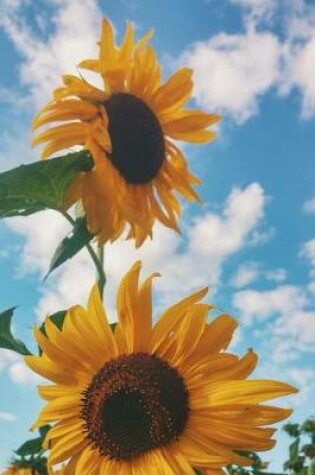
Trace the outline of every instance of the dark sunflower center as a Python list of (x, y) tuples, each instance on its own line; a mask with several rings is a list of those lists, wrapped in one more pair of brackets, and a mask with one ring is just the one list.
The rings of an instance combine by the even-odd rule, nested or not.
[(93, 446), (99, 450), (102, 455), (119, 460), (129, 460), (145, 452), (168, 444), (179, 437), (186, 425), (189, 414), (189, 397), (183, 380), (176, 370), (154, 355), (143, 353), (137, 353), (130, 355), (124, 355), (108, 362), (104, 366), (94, 377), (90, 385), (83, 395), (82, 415), (86, 428), (86, 434)]
[(163, 131), (157, 118), (150, 108), (140, 99), (130, 94), (124, 93), (112, 94), (104, 103), (109, 119), (108, 131), (112, 142), (112, 153), (109, 157), (113, 164), (119, 171), (129, 184), (144, 184), (150, 182), (157, 174), (162, 165), (165, 155), (165, 149)]

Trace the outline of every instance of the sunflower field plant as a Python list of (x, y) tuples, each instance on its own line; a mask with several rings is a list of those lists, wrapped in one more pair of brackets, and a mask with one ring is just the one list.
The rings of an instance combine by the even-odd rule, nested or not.
[[(275, 443), (275, 424), (289, 417), (293, 410), (268, 403), (274, 399), (297, 393), (296, 388), (284, 382), (251, 378), (259, 357), (252, 348), (240, 357), (228, 350), (238, 323), (233, 317), (204, 301), (208, 287), (199, 289), (156, 314), (151, 285), (158, 273), (153, 274), (143, 281), (140, 277), (142, 263), (137, 260), (124, 275), (117, 290), (115, 323), (111, 323), (102, 297), (107, 278), (104, 267), (104, 244), (126, 237), (138, 248), (149, 238), (155, 239), (154, 228), (157, 223), (178, 232), (183, 201), (200, 202), (195, 186), (202, 183), (191, 171), (181, 143), (203, 144), (214, 140), (219, 115), (188, 106), (193, 93), (192, 69), (182, 67), (164, 81), (161, 66), (151, 42), (152, 31), (136, 41), (133, 25), (128, 21), (122, 42), (117, 46), (113, 25), (105, 17), (101, 24), (98, 58), (81, 60), (78, 75), (62, 75), (62, 83), (52, 94), (51, 100), (34, 117), (32, 126), (34, 133), (33, 146), (42, 145), (41, 160), (0, 173), (0, 218), (29, 215), (49, 209), (60, 213), (71, 224), (71, 232), (63, 238), (52, 256), (46, 277), (85, 247), (96, 269), (95, 284), (90, 291), (86, 308), (76, 305), (45, 317), (42, 324), (34, 327), (34, 352), (15, 336), (12, 323), (15, 306), (0, 312), (0, 347), (20, 354), (31, 371), (46, 380), (38, 386), (39, 396), (45, 403), (32, 427), (40, 435), (23, 443), (5, 468), (4, 475), (224, 475), (236, 466), (245, 471), (260, 460), (256, 453), (271, 449)], [(85, 79), (85, 72), (94, 73), (101, 86), (96, 86)]]

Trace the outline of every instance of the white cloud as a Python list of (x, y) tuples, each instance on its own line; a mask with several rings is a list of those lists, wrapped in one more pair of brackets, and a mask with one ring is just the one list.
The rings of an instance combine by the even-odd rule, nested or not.
[[(315, 85), (314, 81), (315, 69), (315, 6), (302, 0), (230, 0), (231, 4), (239, 6), (243, 14), (244, 33), (232, 34), (222, 32), (206, 40), (194, 43), (185, 51), (181, 58), (181, 63), (190, 65), (195, 71), (195, 96), (199, 104), (211, 110), (222, 112), (224, 116), (229, 116), (239, 124), (244, 122), (259, 112), (259, 102), (262, 96), (266, 94), (273, 88), (277, 91), (280, 97), (285, 97), (295, 90), (301, 97), (301, 119), (311, 119), (315, 114)], [(274, 25), (283, 32), (281, 38)]]
[[(211, 110), (220, 111), (232, 117), (237, 123), (241, 123), (259, 112), (259, 99), (274, 87), (283, 95), (287, 95), (294, 89), (300, 92), (302, 99), (302, 117), (309, 120), (315, 113), (314, 65), (315, 43), (315, 7), (300, 0), (281, 1), (269, 0), (230, 0), (231, 3), (243, 9), (245, 33), (233, 34), (222, 32), (205, 41), (192, 44), (181, 56), (180, 62), (189, 65), (195, 69), (195, 97), (200, 104)], [(0, 25), (12, 41), (23, 58), (20, 68), (21, 83), (30, 90), (31, 107), (43, 105), (51, 95), (51, 91), (60, 84), (60, 75), (67, 73), (77, 73), (76, 65), (83, 57), (94, 57), (97, 53), (96, 42), (99, 32), (101, 14), (96, 0), (89, 0), (80, 4), (75, 0), (52, 0), (51, 5), (55, 11), (50, 19), (44, 11), (35, 19), (40, 30), (45, 31), (45, 35), (37, 36), (27, 23), (24, 12), (27, 8), (27, 0), (14, 1), (3, 0), (1, 6)], [(275, 33), (266, 29), (257, 31), (259, 21), (269, 19), (277, 14), (285, 33), (284, 39), (280, 39)], [(48, 26), (53, 26), (51, 33), (47, 34)], [(25, 103), (24, 96), (19, 99)]]
[(303, 211), (309, 214), (315, 214), (315, 196), (311, 198), (303, 203)]
[(304, 368), (297, 368), (293, 367), (288, 370), (288, 373), (295, 382), (301, 387), (309, 384), (315, 381), (315, 371), (314, 369)]
[(259, 98), (278, 82), (280, 73), (280, 64), (282, 52), (282, 45), (274, 34), (267, 32), (257, 32), (250, 28), (243, 34), (233, 34), (221, 33), (211, 38), (207, 41), (194, 43), (184, 54), (181, 62), (188, 65), (194, 69), (195, 87), (195, 96), (198, 103), (208, 109), (231, 115), (237, 123), (242, 123), (252, 116), (258, 113), (258, 106)]
[[(154, 242), (147, 244), (135, 254), (140, 257), (144, 257), (144, 262), (150, 262), (150, 267), (155, 266), (152, 270), (159, 270), (162, 274), (162, 279), (157, 282), (157, 286), (164, 301), (174, 300), (183, 294), (183, 288), (186, 293), (206, 284), (210, 285), (213, 292), (219, 282), (224, 264), (228, 258), (248, 245), (251, 234), (258, 226), (263, 218), (266, 199), (264, 191), (259, 184), (254, 183), (243, 189), (234, 189), (227, 198), (220, 213), (208, 212), (196, 218), (186, 230), (187, 238), (186, 244), (175, 235), (161, 228), (156, 238), (157, 246)], [(112, 252), (108, 252), (110, 256), (120, 256), (120, 251), (126, 244), (118, 243), (119, 250), (114, 248)], [(109, 261), (109, 256), (108, 261), (111, 269), (115, 267), (115, 263)], [(124, 259), (120, 259), (121, 265)], [(132, 252), (129, 246), (131, 256)]]
[(32, 384), (36, 385), (39, 384), (43, 384), (46, 380), (40, 376), (39, 376), (27, 367), (22, 359), (14, 363), (9, 367), (8, 372), (9, 376), (13, 383), (24, 385)]
[(16, 416), (14, 414), (7, 412), (0, 412), (0, 420), (6, 422), (11, 422), (16, 420)]
[[(64, 217), (60, 214), (54, 211), (48, 210), (26, 217), (11, 218), (6, 220), (6, 224), (9, 229), (18, 235), (23, 236), (24, 240), (21, 249), (21, 257), (19, 267), (17, 270), (20, 276), (24, 276), (32, 273), (38, 273), (42, 279), (47, 273), (51, 259), (59, 243), (69, 232), (71, 227)], [(56, 270), (47, 280), (43, 285), (41, 291), (43, 294), (38, 303), (37, 312), (41, 320), (48, 313), (52, 313), (58, 310), (69, 307), (75, 304), (85, 303), (87, 294), (93, 283), (94, 277), (94, 271), (93, 266), (86, 250), (84, 250), (70, 262), (64, 265), (61, 270)]]
[(244, 9), (248, 21), (268, 20), (272, 15), (275, 11), (280, 0), (230, 0), (231, 4), (237, 5)]
[(296, 286), (285, 285), (272, 290), (261, 291), (253, 290), (243, 290), (235, 293), (233, 300), (233, 304), (237, 310), (241, 312), (241, 317), (244, 324), (249, 325), (253, 324), (257, 320), (265, 320), (278, 313), (291, 314), (292, 311), (305, 305), (307, 301), (305, 297)]
[[(282, 365), (288, 365), (290, 366), (299, 359), (300, 355), (299, 349), (298, 349), (294, 340), (286, 338), (283, 339), (278, 336), (273, 335), (272, 328), (269, 328), (267, 331), (269, 332), (269, 336), (267, 333), (266, 340), (267, 354), (273, 362), (274, 366), (275, 364), (278, 369)], [(281, 371), (278, 372), (281, 374)]]
[[(136, 259), (142, 259), (144, 263), (144, 275), (154, 271), (160, 271), (163, 277), (157, 280), (156, 285), (161, 304), (166, 305), (191, 291), (208, 284), (213, 292), (218, 285), (223, 267), (228, 257), (245, 247), (253, 230), (257, 228), (263, 216), (266, 197), (260, 185), (254, 183), (243, 189), (234, 189), (229, 196), (223, 206), (221, 213), (216, 214), (209, 212), (196, 218), (186, 229), (187, 242), (171, 231), (162, 226), (156, 226), (154, 240), (146, 242), (139, 250), (135, 250), (132, 242), (118, 241), (112, 245), (107, 245), (105, 249), (105, 261), (108, 272), (108, 285), (106, 286), (105, 299), (111, 318), (115, 318), (115, 296), (118, 285), (123, 275)], [(67, 307), (71, 303), (82, 302), (82, 295), (86, 296), (93, 281), (94, 274), (88, 257), (82, 257), (75, 259), (63, 268), (58, 277), (54, 282), (49, 291), (45, 290), (39, 305), (41, 315), (46, 310), (60, 308), (61, 303)], [(77, 275), (87, 276), (80, 284), (74, 280)], [(75, 298), (81, 299), (76, 302)]]
[[(218, 285), (225, 262), (231, 256), (251, 244), (251, 235), (258, 231), (263, 218), (267, 198), (260, 184), (253, 183), (242, 189), (235, 188), (227, 198), (219, 213), (207, 212), (195, 218), (186, 228), (187, 240), (162, 226), (156, 226), (154, 240), (146, 242), (139, 250), (135, 250), (133, 243), (120, 240), (112, 245), (107, 245), (105, 249), (105, 266), (108, 271), (108, 283), (105, 296), (113, 318), (115, 317), (114, 306), (114, 298), (118, 284), (122, 276), (136, 259), (142, 259), (144, 263), (144, 274), (159, 270), (164, 277), (156, 282), (161, 302), (168, 303), (206, 284), (212, 285), (212, 291)], [(43, 277), (46, 273), (54, 250), (69, 228), (65, 220), (53, 211), (34, 215), (30, 217), (7, 220), (7, 224), (12, 231), (24, 237), (20, 272), (27, 273), (37, 272)], [(85, 303), (88, 292), (94, 280), (94, 269), (88, 254), (84, 251), (59, 269), (47, 280), (42, 288), (42, 296), (38, 304), (37, 313), (42, 317), (46, 314), (79, 303)]]
[(299, 252), (300, 257), (304, 257), (306, 259), (309, 266), (310, 267), (309, 274), (310, 281), (307, 286), (308, 291), (313, 295), (315, 295), (315, 238), (312, 239), (307, 241), (301, 246), (300, 254)]
[(309, 292), (313, 294), (315, 294), (315, 281), (311, 282), (307, 285), (309, 286), (307, 287)]
[(28, 368), (24, 362), (23, 357), (10, 350), (0, 349), (0, 369), (6, 373), (13, 383), (24, 385), (31, 384), (36, 384), (43, 383), (44, 379), (34, 373)]
[(244, 325), (252, 325), (258, 322), (269, 321), (270, 325), (269, 331), (274, 335), (282, 339), (288, 338), (295, 342), (296, 347), (300, 350), (305, 351), (314, 351), (315, 335), (315, 312), (309, 309), (310, 302), (307, 292), (301, 287), (290, 285), (283, 285), (271, 290), (257, 291), (259, 290), (243, 290), (235, 293), (233, 300), (233, 305), (240, 313), (241, 319)]
[(81, 304), (86, 304), (88, 294), (95, 280), (95, 272), (89, 256), (85, 250), (84, 250), (71, 261), (64, 265), (60, 271), (57, 271), (56, 275), (49, 278), (47, 282), (41, 289), (42, 296), (39, 301), (37, 307), (36, 312), (41, 321), (48, 314), (61, 310), (66, 309), (74, 305)]
[(266, 196), (262, 187), (257, 183), (252, 183), (243, 190), (238, 188), (234, 188), (227, 199), (221, 216), (210, 213), (199, 219), (197, 217), (193, 228), (190, 232), (190, 245), (191, 249), (219, 261), (234, 253), (239, 250), (250, 233), (254, 230), (264, 214), (264, 206), (266, 202)]
[(39, 272), (42, 278), (45, 276), (49, 268), (50, 260), (59, 243), (69, 232), (71, 227), (62, 215), (49, 209), (27, 217), (22, 217), (10, 218), (6, 220), (7, 227), (15, 233), (25, 238), (23, 245), (19, 272), (25, 275), (32, 272)]
[(304, 119), (309, 119), (315, 116), (315, 86), (314, 82), (315, 70), (315, 26), (314, 24), (313, 37), (301, 45), (290, 45), (290, 53), (287, 57), (286, 72), (286, 76), (283, 82), (282, 89), (285, 93), (289, 93), (292, 89), (296, 88), (302, 96), (302, 104), (301, 117)]
[(7, 367), (12, 364), (18, 360), (18, 355), (12, 351), (1, 348), (0, 349), (0, 371), (5, 370), (6, 370)]
[(1, 144), (0, 155), (0, 172), (7, 170), (22, 163), (31, 162), (34, 155), (30, 147), (30, 131), (26, 127), (16, 120), (13, 121), (8, 118), (8, 122), (13, 128), (0, 130), (0, 140)]
[(241, 288), (244, 287), (253, 282), (258, 278), (260, 274), (260, 270), (258, 264), (254, 262), (249, 262), (251, 263), (246, 263), (241, 265), (237, 270), (233, 276), (231, 280), (232, 287), (233, 286), (237, 288)]
[(315, 267), (315, 238), (312, 239), (304, 243), (302, 247), (301, 254), (301, 255), (306, 257), (309, 262), (310, 265), (314, 267)]
[(77, 73), (76, 66), (83, 58), (95, 57), (97, 53), (96, 41), (99, 35), (101, 14), (96, 0), (86, 0), (82, 3), (75, 0), (52, 0), (49, 5), (55, 9), (52, 17), (46, 19), (43, 13), (40, 19), (41, 28), (45, 28), (47, 22), (53, 26), (53, 32), (45, 39), (38, 37), (26, 22), (25, 17), (28, 1), (24, 0), (12, 2), (12, 0), (2, 0), (1, 9), (0, 25), (12, 41), (23, 58), (20, 74), (22, 84), (29, 88), (32, 98), (37, 106), (42, 105), (51, 96), (52, 90), (60, 84), (60, 75), (68, 73)]
[(281, 268), (277, 268), (266, 272), (266, 276), (267, 280), (274, 281), (279, 283), (285, 281), (287, 277), (287, 273), (285, 269)]
[(282, 282), (287, 279), (287, 274), (285, 270), (281, 268), (277, 268), (270, 270), (266, 270), (262, 264), (258, 262), (245, 262), (239, 266), (235, 273), (231, 279), (231, 285), (236, 288), (242, 288), (247, 286), (255, 281), (264, 279), (269, 281)]
[(302, 351), (306, 351), (315, 352), (315, 311), (302, 308), (300, 308), (288, 315), (282, 314), (276, 325), (275, 330), (276, 333), (284, 337), (292, 337), (297, 342), (298, 348)]
[(298, 92), (301, 97), (301, 119), (312, 119), (315, 115), (315, 88), (314, 83), (315, 65), (315, 5), (302, 0), (292, 0), (286, 1), (283, 10), (285, 14), (283, 22), (285, 26), (285, 35), (283, 61), (283, 70), (281, 80), (279, 86), (279, 94), (285, 96), (294, 91)]
[[(1, 144), (0, 159), (0, 171), (10, 168), (24, 162), (28, 162), (38, 156), (38, 152), (32, 151), (30, 145), (31, 141), (30, 126), (30, 116), (51, 99), (53, 89), (61, 85), (61, 75), (78, 72), (76, 66), (83, 58), (94, 57), (98, 54), (96, 42), (99, 36), (101, 16), (96, 0), (87, 0), (81, 3), (76, 0), (52, 0), (48, 3), (53, 13), (50, 14), (44, 9), (33, 19), (44, 34), (36, 35), (36, 29), (30, 26), (27, 14), (30, 1), (26, 0), (0, 0), (0, 27), (12, 42), (21, 57), (16, 65), (23, 91), (19, 93), (12, 89), (0, 89), (0, 102), (13, 103), (15, 107), (8, 111), (4, 107), (4, 113), (8, 115), (6, 122), (12, 125), (10, 129), (1, 130), (0, 135)], [(20, 121), (23, 114), (24, 122)], [(27, 115), (27, 125), (25, 120)]]

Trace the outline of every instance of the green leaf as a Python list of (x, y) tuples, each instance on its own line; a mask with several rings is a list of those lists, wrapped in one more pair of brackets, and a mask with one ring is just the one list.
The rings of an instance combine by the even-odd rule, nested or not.
[(315, 433), (315, 419), (313, 418), (309, 418), (302, 424), (301, 429), (302, 432), (307, 434), (311, 434)]
[(116, 327), (118, 322), (113, 322), (115, 323), (110, 323), (110, 327), (113, 333), (114, 333)]
[(90, 170), (93, 163), (88, 151), (81, 151), (45, 161), (40, 161), (18, 167), (0, 174), (0, 218), (15, 216), (25, 216), (46, 209), (62, 209), (65, 193), (75, 177), (81, 172)]
[(31, 352), (27, 348), (23, 342), (19, 340), (14, 338), (11, 331), (11, 322), (13, 314), (15, 307), (14, 307), (0, 313), (0, 348), (3, 348), (11, 350), (22, 355), (31, 355)]
[(259, 471), (255, 471), (255, 474), (260, 475), (281, 475), (281, 473), (277, 472), (273, 472)]
[(308, 475), (315, 475), (315, 459), (313, 459), (313, 461), (312, 459), (308, 468)]
[(291, 444), (289, 448), (290, 456), (290, 460), (291, 462), (295, 462), (298, 458), (299, 454), (299, 440), (297, 439)]
[(39, 428), (40, 437), (42, 438), (43, 442), (48, 432), (51, 428), (51, 426), (50, 425), (46, 425)]
[[(60, 331), (61, 330), (63, 325), (64, 319), (67, 313), (67, 311), (66, 310), (62, 310), (53, 314), (48, 317), (57, 327)], [(44, 325), (44, 322), (39, 328), (42, 333), (47, 337)]]
[(288, 423), (284, 425), (283, 430), (291, 437), (298, 437), (300, 434), (300, 428), (299, 424)]
[(38, 454), (42, 449), (42, 444), (43, 440), (42, 437), (37, 437), (37, 438), (29, 440), (24, 443), (16, 450), (16, 454), (22, 457)]
[(22, 444), (15, 452), (15, 453), (21, 457), (34, 456), (40, 454), (43, 450), (43, 446), (44, 440), (48, 431), (51, 429), (51, 425), (46, 425), (39, 428), (39, 437), (32, 439), (29, 440)]
[[(64, 319), (67, 313), (67, 311), (63, 310), (61, 311), (59, 311), (53, 314), (48, 317), (57, 327), (60, 331), (61, 330), (63, 325)], [(45, 329), (44, 322), (39, 328), (40, 331), (46, 336), (47, 336)], [(39, 349), (39, 353), (41, 356), (42, 352), (41, 348), (39, 348)]]
[(55, 252), (51, 261), (49, 270), (45, 278), (47, 278), (50, 273), (66, 261), (71, 258), (76, 254), (92, 240), (94, 236), (88, 230), (85, 216), (77, 219), (73, 228), (69, 235), (64, 238), (59, 245)]

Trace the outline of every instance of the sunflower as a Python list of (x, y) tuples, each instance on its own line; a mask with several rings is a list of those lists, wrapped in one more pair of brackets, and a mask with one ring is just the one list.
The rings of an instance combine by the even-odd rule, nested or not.
[(213, 307), (200, 302), (208, 289), (203, 289), (189, 296), (167, 309), (153, 327), (152, 318), (151, 285), (154, 274), (139, 286), (140, 262), (130, 269), (121, 282), (117, 297), (118, 322), (113, 333), (110, 326), (96, 285), (91, 291), (87, 311), (79, 306), (71, 308), (66, 315), (61, 331), (47, 318), (45, 324), (45, 335), (35, 326), (35, 337), (42, 351), (41, 356), (26, 356), (26, 362), (31, 369), (55, 384), (39, 387), (39, 395), (48, 402), (34, 424), (34, 428), (50, 423), (54, 424), (48, 433), (44, 445), (51, 448), (48, 462), (53, 466), (67, 460), (64, 475), (95, 475), (104, 474), (143, 475), (177, 474), (194, 475), (193, 467), (207, 474), (221, 474), (221, 468), (228, 464), (251, 465), (250, 461), (235, 450), (266, 450), (272, 448), (275, 441), (271, 438), (275, 430), (266, 426), (288, 417), (292, 410), (260, 404), (267, 400), (293, 393), (296, 389), (285, 383), (266, 380), (245, 380), (257, 364), (257, 356), (251, 349), (241, 358), (224, 351), (228, 345), (237, 324), (230, 316), (223, 314), (207, 324), (207, 314)]
[(23, 468), (22, 465), (11, 464), (3, 473), (3, 475), (42, 475), (37, 470), (33, 469), (28, 466)]
[(205, 143), (215, 138), (215, 133), (207, 128), (219, 121), (219, 116), (205, 113), (197, 109), (186, 109), (185, 105), (192, 93), (192, 70), (185, 68), (178, 70), (163, 84), (161, 77), (161, 69), (154, 50), (149, 43), (151, 32), (135, 43), (132, 24), (127, 25), (125, 36), (119, 48), (115, 44), (113, 28), (109, 21), (104, 18), (102, 25), (99, 60), (83, 60), (78, 67), (98, 73), (101, 77), (104, 86), (101, 90), (87, 82), (84, 78), (71, 75), (63, 76), (63, 86), (54, 91), (54, 99), (38, 113), (33, 122), (34, 130), (45, 124), (59, 121), (63, 123), (43, 132), (34, 139), (33, 144), (47, 143), (42, 152), (43, 159), (57, 151), (76, 145), (84, 146), (91, 154), (93, 161), (93, 170), (83, 173), (76, 179), (67, 196), (65, 206), (69, 206), (81, 199), (86, 214), (89, 230), (98, 235), (99, 241), (115, 240), (129, 224), (128, 238), (134, 238), (138, 247), (151, 234), (153, 225), (156, 220), (177, 231), (177, 218), (181, 211), (180, 205), (173, 192), (178, 192), (189, 201), (200, 200), (192, 185), (200, 184), (199, 180), (190, 173), (184, 156), (172, 139), (196, 143)]

